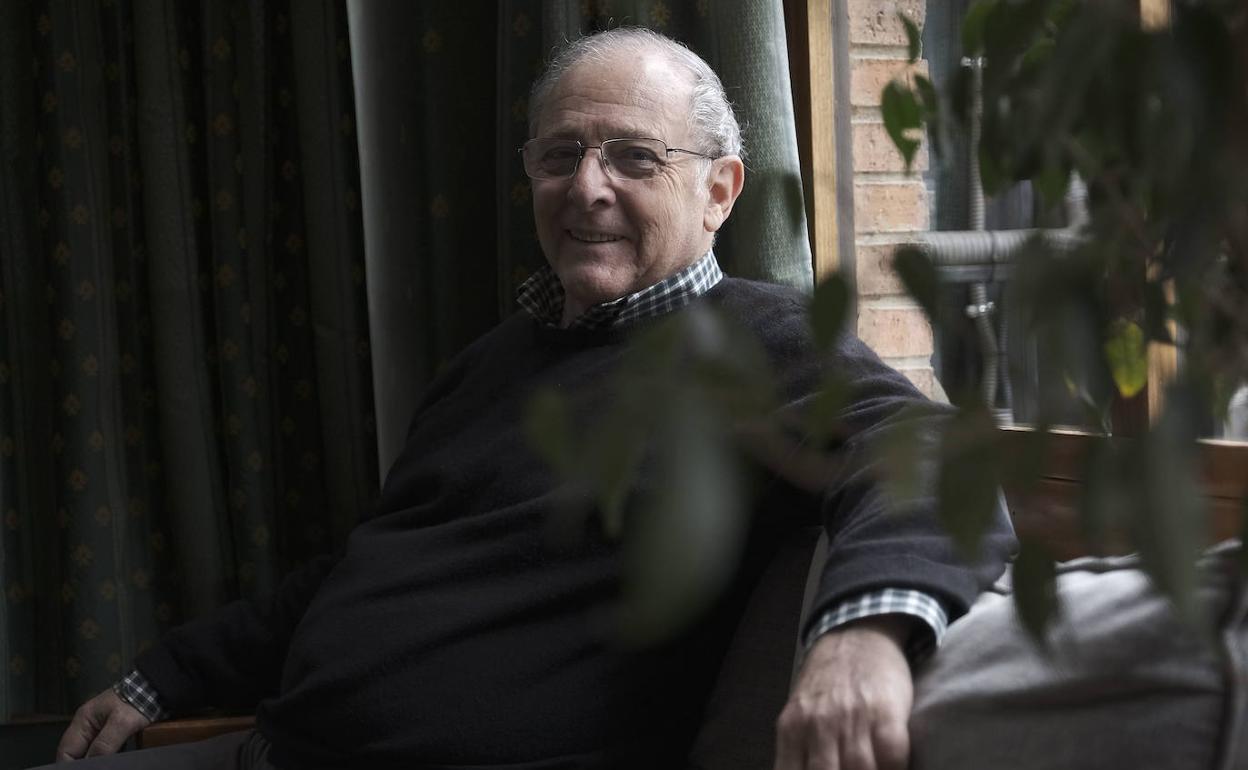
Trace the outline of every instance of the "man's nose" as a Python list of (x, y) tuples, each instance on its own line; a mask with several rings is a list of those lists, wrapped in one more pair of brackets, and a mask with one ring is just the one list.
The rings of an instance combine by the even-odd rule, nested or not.
[(586, 148), (571, 180), (569, 195), (589, 206), (601, 201), (611, 201), (615, 195), (611, 177), (606, 173), (600, 148)]

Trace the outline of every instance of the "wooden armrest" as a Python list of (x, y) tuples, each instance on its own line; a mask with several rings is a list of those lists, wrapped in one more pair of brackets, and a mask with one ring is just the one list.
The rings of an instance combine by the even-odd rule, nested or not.
[[(1096, 444), (1111, 439), (1074, 431), (1053, 430), (1050, 435), (1047, 455), (1042, 459), (1038, 483), (1026, 489), (1007, 483), (1004, 490), (1015, 529), (1019, 535), (1039, 540), (1050, 548), (1055, 558), (1064, 560), (1086, 555), (1115, 554), (1131, 550), (1126, 533), (1120, 530), (1105, 532), (1107, 540), (1095, 549), (1086, 540), (1078, 511), (1083, 496), (1087, 459)], [(1202, 439), (1197, 450), (1202, 474), (1201, 485), (1208, 511), (1207, 536), (1211, 544), (1240, 534), (1244, 502), (1248, 495), (1248, 476), (1242, 470), (1248, 466), (1248, 444)], [(1027, 426), (1002, 427), (1006, 452), (1021, 453), (1026, 451), (1024, 444), (1032, 431)]]
[(141, 731), (136, 737), (136, 747), (141, 749), (199, 741), (227, 733), (251, 729), (255, 724), (255, 716), (242, 716), (240, 717), (229, 717), (178, 719), (155, 723)]

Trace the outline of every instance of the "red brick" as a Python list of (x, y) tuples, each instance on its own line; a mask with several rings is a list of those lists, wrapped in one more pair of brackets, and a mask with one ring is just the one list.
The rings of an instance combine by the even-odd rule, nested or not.
[(925, 3), (921, 0), (848, 0), (850, 45), (906, 46), (909, 42), (903, 25), (898, 17), (898, 11), (902, 12), (921, 26), (924, 19)]
[(921, 181), (916, 180), (870, 183), (859, 182), (855, 184), (854, 194), (855, 204), (855, 230), (859, 233), (900, 232), (926, 231), (928, 224), (928, 214), (926, 191)]
[(899, 357), (930, 356), (933, 351), (933, 339), (930, 327), (921, 309), (917, 308), (879, 308), (867, 307), (860, 309), (858, 321), (858, 332), (861, 339), (883, 357)]
[(908, 80), (914, 72), (928, 75), (927, 61), (921, 60), (912, 66), (904, 57), (888, 58), (856, 58), (851, 58), (851, 76), (850, 97), (852, 106), (879, 106), (883, 88), (893, 79)]

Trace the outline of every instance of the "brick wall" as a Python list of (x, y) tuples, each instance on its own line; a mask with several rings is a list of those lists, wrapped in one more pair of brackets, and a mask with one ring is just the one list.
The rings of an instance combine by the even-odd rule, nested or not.
[[(935, 383), (930, 360), (933, 350), (932, 332), (921, 310), (906, 296), (891, 268), (892, 254), (897, 245), (910, 241), (915, 233), (928, 229), (928, 200), (920, 174), (928, 165), (926, 148), (921, 149), (910, 175), (905, 174), (904, 163), (884, 129), (879, 107), (880, 92), (892, 78), (905, 78), (913, 70), (908, 62), (906, 32), (896, 13), (903, 12), (922, 26), (925, 0), (848, 0), (851, 80), (850, 93), (854, 182), (854, 212), (856, 264), (859, 300), (858, 334), (887, 361), (908, 376), (925, 394), (940, 397), (939, 385)], [(926, 62), (919, 62), (917, 71), (926, 74)]]

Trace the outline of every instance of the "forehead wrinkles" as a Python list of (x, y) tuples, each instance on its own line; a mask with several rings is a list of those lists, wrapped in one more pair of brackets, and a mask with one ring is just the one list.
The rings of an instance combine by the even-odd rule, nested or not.
[(640, 135), (671, 140), (666, 134), (686, 130), (688, 106), (692, 95), (692, 85), (666, 61), (651, 55), (642, 60), (614, 58), (582, 62), (565, 74), (555, 86), (541, 120), (544, 130), (566, 133), (589, 124), (614, 136)]

